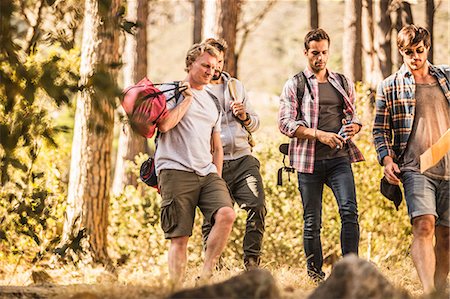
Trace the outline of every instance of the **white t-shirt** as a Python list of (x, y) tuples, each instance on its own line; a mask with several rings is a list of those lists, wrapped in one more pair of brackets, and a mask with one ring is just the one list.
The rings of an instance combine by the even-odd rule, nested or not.
[[(213, 132), (220, 132), (221, 128), (221, 116), (213, 100), (205, 90), (197, 90), (191, 89), (193, 93), (193, 100), (188, 110), (179, 123), (173, 128), (167, 132), (160, 135), (155, 156), (157, 173), (164, 169), (173, 169), (194, 172), (201, 176), (205, 176), (211, 173), (217, 173), (217, 167), (212, 163), (211, 144), (211, 136)], [(172, 100), (167, 103), (168, 110), (173, 109), (176, 105), (176, 101)], [(165, 97), (170, 98), (173, 94), (173, 92), (167, 92)], [(184, 100), (183, 96), (179, 97), (178, 104)]]

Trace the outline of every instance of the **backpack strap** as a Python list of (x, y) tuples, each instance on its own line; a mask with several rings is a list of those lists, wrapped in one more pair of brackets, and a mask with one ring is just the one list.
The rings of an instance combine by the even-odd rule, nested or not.
[(313, 96), (312, 90), (305, 75), (303, 71), (300, 72), (294, 76), (294, 80), (296, 81), (297, 85), (296, 95), (297, 99), (298, 106), (297, 111), (297, 116), (296, 120), (300, 120), (301, 111), (301, 107), (303, 96), (304, 96), (305, 88), (307, 88), (311, 96)]
[(218, 99), (213, 93), (206, 89), (205, 89), (210, 96), (213, 100), (218, 111), (219, 116), (220, 118), (221, 110), (222, 110)]
[(350, 95), (349, 84), (345, 76), (346, 75), (340, 74), (342, 73), (337, 73), (338, 76), (340, 80), (345, 92), (346, 92), (347, 95)]

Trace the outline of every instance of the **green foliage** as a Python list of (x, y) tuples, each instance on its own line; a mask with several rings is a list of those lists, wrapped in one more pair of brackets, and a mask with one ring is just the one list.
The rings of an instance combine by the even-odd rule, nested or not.
[[(77, 90), (79, 57), (77, 49), (66, 51), (61, 48), (59, 43), (50, 46), (45, 44), (35, 35), (22, 46), (16, 42), (20, 33), (15, 25), (28, 21), (19, 12), (16, 2), (2, 1), (0, 12), (1, 16), (0, 53), (0, 177), (1, 184), (0, 198), (4, 199), (0, 204), (2, 218), (0, 224), (0, 242), (4, 254), (19, 253), (26, 258), (39, 259), (42, 254), (55, 244), (57, 239), (56, 224), (62, 217), (63, 209), (60, 208), (62, 200), (59, 180), (53, 176), (58, 159), (63, 155), (58, 155), (52, 160), (45, 161), (39, 158), (39, 153), (44, 149), (49, 153), (55, 149), (57, 132), (67, 131), (67, 127), (53, 125), (52, 114), (56, 108), (69, 104), (73, 93)], [(25, 250), (26, 245), (32, 245), (33, 250)], [(39, 30), (39, 22), (35, 27), (28, 30)]]

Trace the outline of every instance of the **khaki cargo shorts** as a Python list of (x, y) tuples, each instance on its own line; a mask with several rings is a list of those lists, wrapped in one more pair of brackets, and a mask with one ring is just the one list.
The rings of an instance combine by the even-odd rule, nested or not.
[(217, 173), (212, 173), (206, 176), (200, 176), (192, 172), (176, 170), (162, 170), (158, 177), (158, 183), (162, 199), (161, 208), (161, 226), (165, 234), (165, 238), (169, 239), (174, 237), (191, 236), (195, 217), (196, 207), (198, 206), (205, 218), (214, 223), (214, 215), (221, 207), (233, 207), (232, 200), (227, 186), (224, 180), (217, 175)]

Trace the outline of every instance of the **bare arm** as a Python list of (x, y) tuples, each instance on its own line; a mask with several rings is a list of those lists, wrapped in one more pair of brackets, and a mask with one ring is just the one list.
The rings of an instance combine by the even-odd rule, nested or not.
[(300, 139), (316, 139), (322, 143), (327, 145), (332, 148), (336, 148), (338, 145), (341, 149), (343, 147), (344, 139), (344, 138), (337, 134), (316, 129), (304, 127), (305, 126), (299, 126), (295, 132), (294, 136)]
[(162, 120), (158, 122), (158, 129), (161, 133), (165, 133), (177, 125), (183, 117), (189, 108), (193, 100), (192, 91), (190, 90), (190, 86), (188, 82), (183, 82), (182, 86), (187, 86), (186, 90), (182, 92), (183, 97), (184, 97), (183, 101), (172, 109), (169, 110), (167, 117)]
[(223, 160), (223, 150), (220, 136), (220, 132), (213, 132), (212, 135), (212, 148), (213, 162), (215, 165), (217, 169), (219, 177), (220, 176), (222, 176)]

